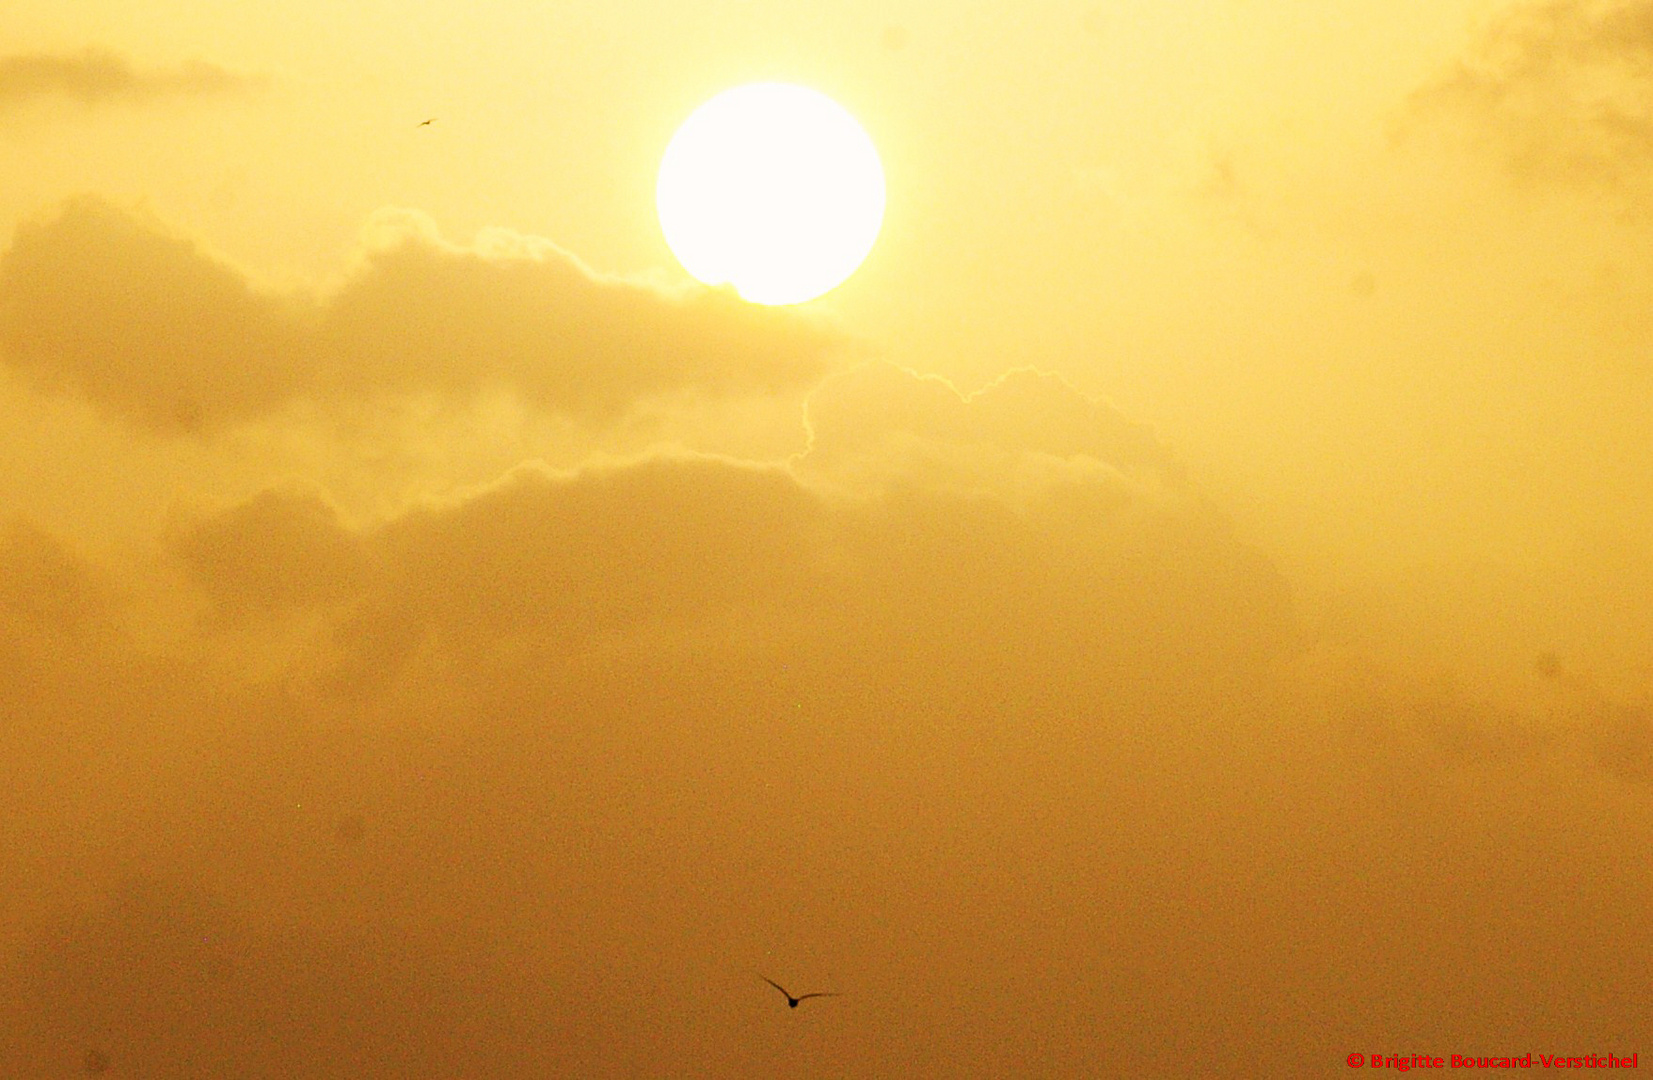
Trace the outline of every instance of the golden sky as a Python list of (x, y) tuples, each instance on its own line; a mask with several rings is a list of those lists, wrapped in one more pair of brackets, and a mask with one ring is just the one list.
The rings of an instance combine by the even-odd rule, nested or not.
[[(1653, 0), (1231, 0), (975, 3), (636, 0), (70, 4), (22, 0), (0, 28), (0, 1075), (177, 1078), (1350, 1076), (1346, 1055), (1641, 1052), (1653, 1001)], [(883, 234), (860, 271), (820, 301), (765, 308), (692, 284), (666, 249), (653, 209), (656, 165), (677, 124), (710, 95), (755, 79), (811, 85), (849, 108), (879, 146), (889, 190)], [(762, 980), (842, 994), (790, 1009)]]

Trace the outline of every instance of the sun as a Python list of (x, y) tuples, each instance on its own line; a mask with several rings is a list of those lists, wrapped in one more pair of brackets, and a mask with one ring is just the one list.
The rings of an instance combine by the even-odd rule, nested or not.
[(803, 86), (765, 81), (733, 88), (708, 100), (686, 119), (667, 146), (659, 171), (656, 196), (659, 219), (668, 246), (691, 276), (708, 285), (730, 284), (747, 301), (770, 305), (793, 304), (816, 298), (846, 280), (869, 254), (882, 224), (886, 195), (882, 165), (871, 139), (851, 115), (829, 97)]

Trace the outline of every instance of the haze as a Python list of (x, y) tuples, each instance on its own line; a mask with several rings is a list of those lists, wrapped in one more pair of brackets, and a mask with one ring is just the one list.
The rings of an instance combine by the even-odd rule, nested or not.
[[(1351, 1076), (1347, 1055), (1645, 1052), (1653, 953), (1653, 75), (1653, 2), (1421, 0), (949, 3), (648, 2), (63, 5), (24, 1), (0, 35), (0, 1076), (190, 1078)], [(825, 299), (761, 309), (685, 279), (654, 221), (655, 167), (676, 124), (719, 89), (768, 78), (816, 87), (863, 122), (888, 171), (885, 228), (865, 265)], [(837, 994), (793, 1010), (763, 980)]]

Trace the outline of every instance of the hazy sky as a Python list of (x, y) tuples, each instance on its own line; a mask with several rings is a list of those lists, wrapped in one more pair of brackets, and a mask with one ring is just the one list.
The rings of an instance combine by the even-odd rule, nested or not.
[[(185, 1078), (1350, 1076), (1347, 1054), (1653, 1053), (1653, 455), (1653, 0), (1226, 0), (996, 3), (798, 2), (22, 3), (0, 37), (0, 1076)], [(817, 302), (767, 309), (692, 284), (667, 251), (654, 215), (655, 168), (677, 124), (718, 90), (764, 78), (814, 86), (860, 118), (888, 172), (885, 230), (861, 271)], [(791, 1009), (759, 978), (840, 994)]]

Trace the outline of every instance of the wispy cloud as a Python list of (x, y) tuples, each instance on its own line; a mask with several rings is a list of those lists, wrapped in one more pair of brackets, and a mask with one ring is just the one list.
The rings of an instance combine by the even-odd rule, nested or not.
[(140, 69), (125, 57), (107, 50), (90, 48), (78, 53), (26, 53), (0, 57), (0, 105), (56, 95), (93, 103), (161, 97), (217, 94), (254, 86), (259, 80), (204, 61), (194, 60), (169, 68)]
[(1409, 118), (1414, 124), (1452, 116), (1466, 121), (1475, 137), (1490, 144), (1513, 172), (1527, 178), (1619, 182), (1646, 175), (1653, 167), (1653, 3), (1648, 0), (1553, 0), (1514, 7), (1490, 24), (1471, 51), (1412, 97)]

